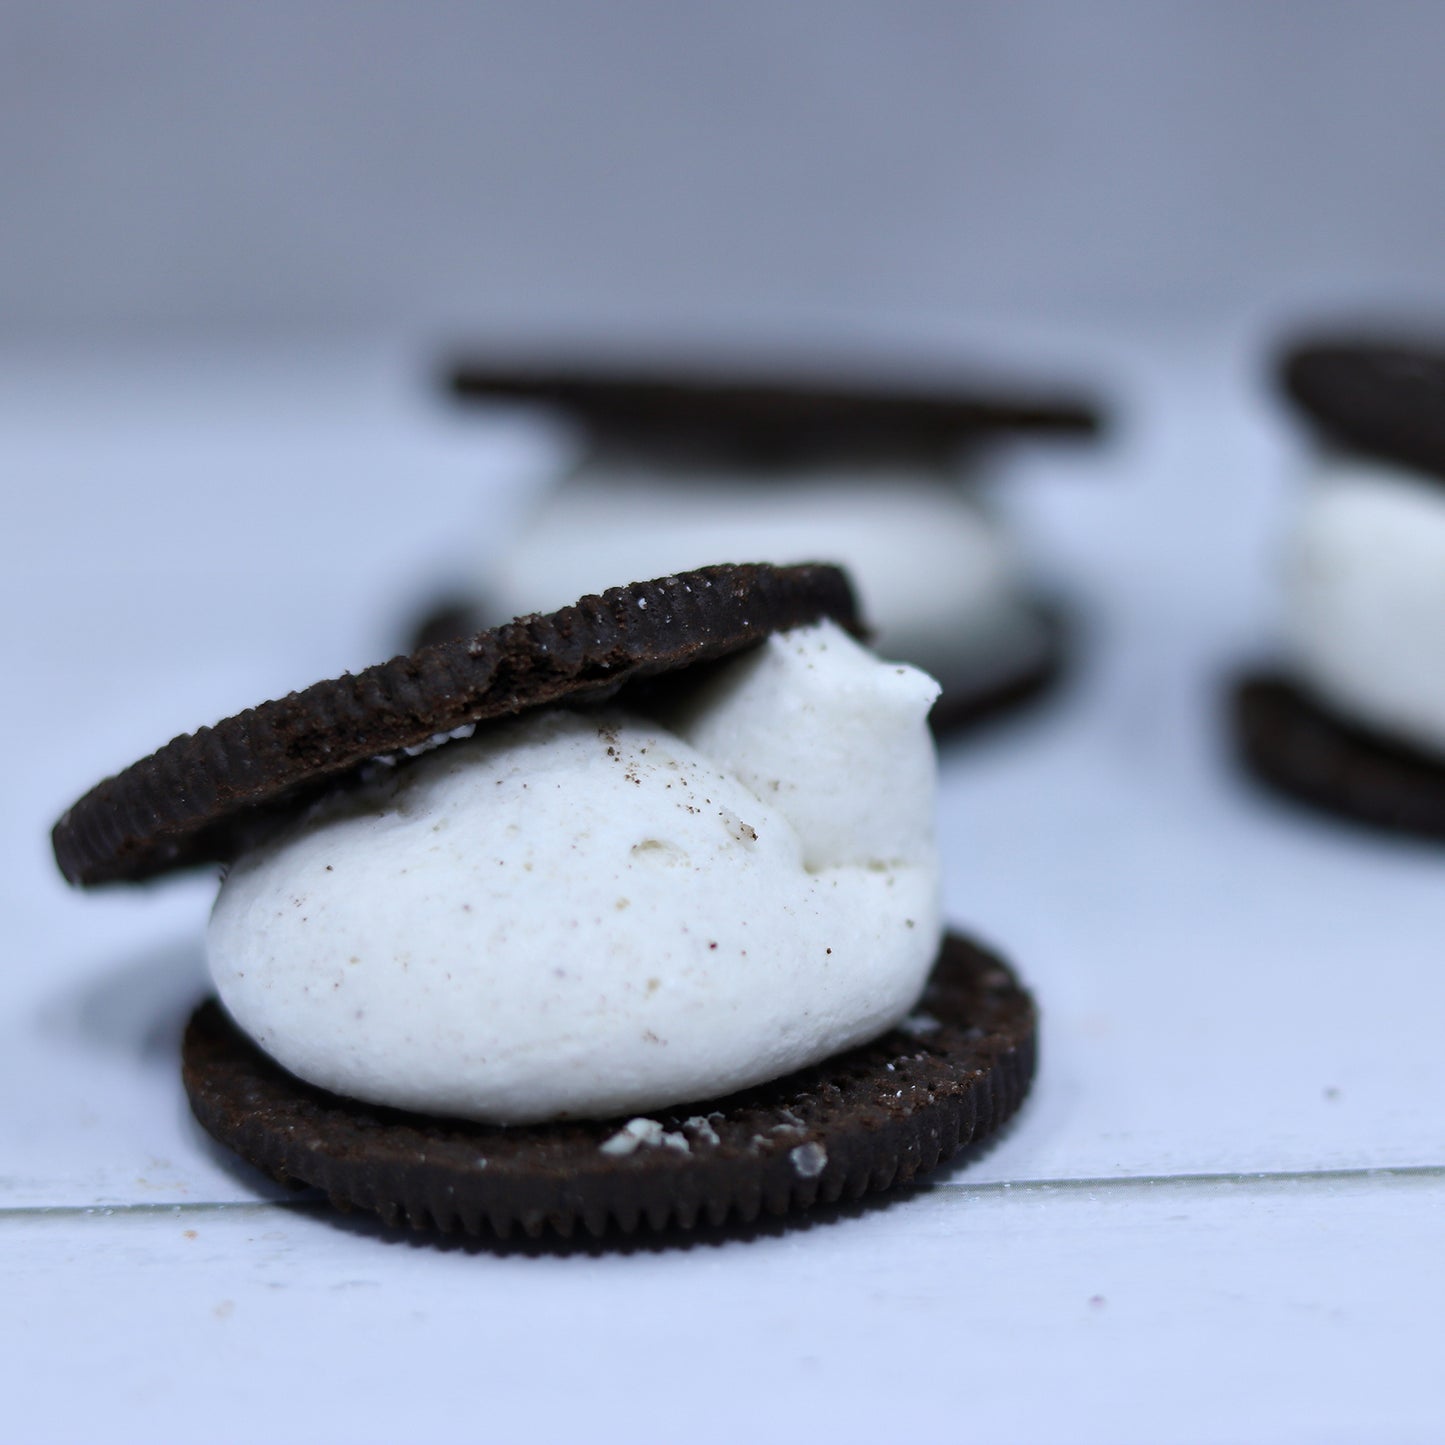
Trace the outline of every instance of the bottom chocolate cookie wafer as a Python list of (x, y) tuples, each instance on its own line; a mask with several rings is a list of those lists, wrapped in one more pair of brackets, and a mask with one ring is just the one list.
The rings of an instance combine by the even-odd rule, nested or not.
[(1234, 737), (1241, 759), (1252, 775), (1279, 793), (1337, 817), (1397, 833), (1445, 840), (1445, 763), (1337, 717), (1282, 673), (1262, 671), (1244, 676), (1234, 686), (1231, 697)]
[(1000, 959), (958, 935), (948, 935), (918, 1009), (882, 1037), (816, 1065), (718, 1100), (609, 1120), (500, 1127), (364, 1105), (301, 1082), (272, 1061), (234, 1026), (214, 1001), (193, 1016), (183, 1044), (183, 1078), (196, 1117), (215, 1138), (274, 1177), (321, 1188), (338, 1208), (372, 1211), (388, 1224), (495, 1237), (618, 1233), (752, 1223), (902, 1185), (991, 1135), (1019, 1109), (1034, 1074), (1037, 1020), (1032, 1000)]

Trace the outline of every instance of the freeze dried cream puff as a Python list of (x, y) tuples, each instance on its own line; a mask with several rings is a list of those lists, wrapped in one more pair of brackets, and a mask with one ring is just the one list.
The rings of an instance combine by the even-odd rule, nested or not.
[(1003, 963), (942, 928), (933, 819), (936, 759), (925, 719), (937, 685), (912, 667), (879, 661), (850, 635), (859, 625), (846, 579), (833, 567), (733, 566), (634, 584), (294, 694), (177, 741), (82, 798), (55, 828), (56, 857), (72, 882), (123, 881), (210, 859), (227, 865), (207, 942), (219, 1002), (202, 1006), (187, 1032), (183, 1070), (195, 1113), (211, 1132), (264, 1169), (324, 1188), (336, 1203), (446, 1230), (560, 1232), (746, 1220), (881, 1188), (930, 1167), (1001, 1123), (1020, 1103), (1033, 1069), (1034, 1009)]

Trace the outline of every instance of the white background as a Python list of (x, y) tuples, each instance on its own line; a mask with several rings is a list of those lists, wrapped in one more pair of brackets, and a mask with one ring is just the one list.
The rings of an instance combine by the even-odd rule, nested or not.
[[(1300, 445), (1261, 382), (1279, 319), (1339, 307), (1437, 311), (1443, 282), (1441, 8), (1430, 4), (680, 5), (96, 4), (0, 8), (0, 507), (1, 750), (11, 763), (0, 848), (0, 1378), (5, 1436), (19, 1440), (774, 1439), (870, 1440), (908, 1434), (1010, 1441), (1429, 1441), (1445, 1435), (1439, 1303), (1445, 1291), (1444, 897), (1439, 849), (1328, 827), (1255, 795), (1234, 776), (1219, 723), (1221, 678), (1270, 644), (1272, 563)], [(789, 1230), (617, 1252), (499, 1252), (412, 1242), (288, 1196), (213, 1149), (187, 1118), (174, 1057), (181, 1019), (201, 990), (206, 879), (83, 897), (64, 888), (48, 856), (47, 827), (76, 793), (179, 731), (392, 650), (407, 614), (444, 578), (484, 567), (557, 455), (536, 427), (448, 411), (428, 388), (442, 338), (578, 334), (812, 341), (1090, 378), (1120, 417), (1103, 448), (1023, 453), (1006, 466), (1005, 496), (1086, 626), (1079, 676), (1055, 706), (945, 755), (941, 806), (950, 916), (1003, 948), (1039, 994), (1044, 1058), (1033, 1100), (996, 1148), (930, 1186)]]

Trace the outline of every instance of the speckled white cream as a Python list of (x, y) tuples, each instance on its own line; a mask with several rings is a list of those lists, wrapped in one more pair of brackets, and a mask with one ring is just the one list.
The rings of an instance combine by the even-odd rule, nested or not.
[(729, 666), (665, 725), (623, 712), (546, 711), (441, 747), (368, 790), (337, 799), (231, 868), (214, 909), (207, 942), (212, 973), (226, 1006), (256, 1042), (298, 1076), (353, 1098), (504, 1123), (630, 1113), (724, 1093), (798, 1068), (875, 1035), (906, 1016), (917, 1001), (940, 943), (939, 876), (933, 829), (936, 760), (925, 717), (938, 688), (915, 669), (879, 662), (830, 623), (779, 635)]
[(1297, 676), (1318, 696), (1341, 713), (1426, 750), (1445, 755), (1445, 484), (1388, 463), (1331, 455), (1320, 462), (1294, 524), (1286, 570), (1284, 639)]
[(729, 473), (693, 477), (593, 461), (584, 466), (546, 500), (510, 553), (502, 557), (484, 580), (489, 605), (499, 617), (552, 610), (624, 578), (646, 578), (718, 563), (759, 560), (785, 564), (819, 560), (841, 563), (851, 573), (881, 653), (913, 660), (947, 684), (976, 673), (986, 663), (1027, 653), (1041, 644), (1038, 619), (1028, 604), (1021, 561), (1001, 525), (951, 478), (907, 468)]

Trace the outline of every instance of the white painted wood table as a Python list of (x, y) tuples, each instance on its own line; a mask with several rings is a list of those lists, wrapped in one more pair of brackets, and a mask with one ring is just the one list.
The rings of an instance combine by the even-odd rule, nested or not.
[[(425, 598), (427, 565), (454, 570), (504, 537), (548, 457), (541, 433), (449, 413), (426, 395), (422, 354), (382, 347), (0, 353), (0, 591), (8, 675), (0, 738), (9, 767), (0, 893), (7, 934), (0, 969), (0, 1440), (738, 1439), (1076, 1441), (1424, 1441), (1445, 1439), (1445, 886), (1445, 851), (1328, 828), (1253, 795), (1231, 772), (1218, 729), (1220, 676), (1269, 637), (1270, 563), (1296, 444), (1257, 386), (1249, 335), (1209, 326), (1107, 326), (1012, 337), (1017, 350), (1096, 362), (1128, 414), (1098, 455), (1038, 454), (1010, 464), (1010, 500), (1087, 617), (1086, 658), (1059, 705), (945, 755), (942, 806), (949, 914), (1010, 953), (1044, 1008), (1043, 1064), (1033, 1099), (1002, 1142), (970, 1165), (884, 1203), (688, 1247), (501, 1251), (414, 1241), (288, 1195), (214, 1149), (187, 1116), (174, 1058), (180, 1021), (201, 990), (206, 879), (87, 897), (66, 890), (48, 858), (48, 823), (85, 786), (179, 731), (390, 651), (404, 607)], [(995, 341), (983, 328), (938, 344)]]

